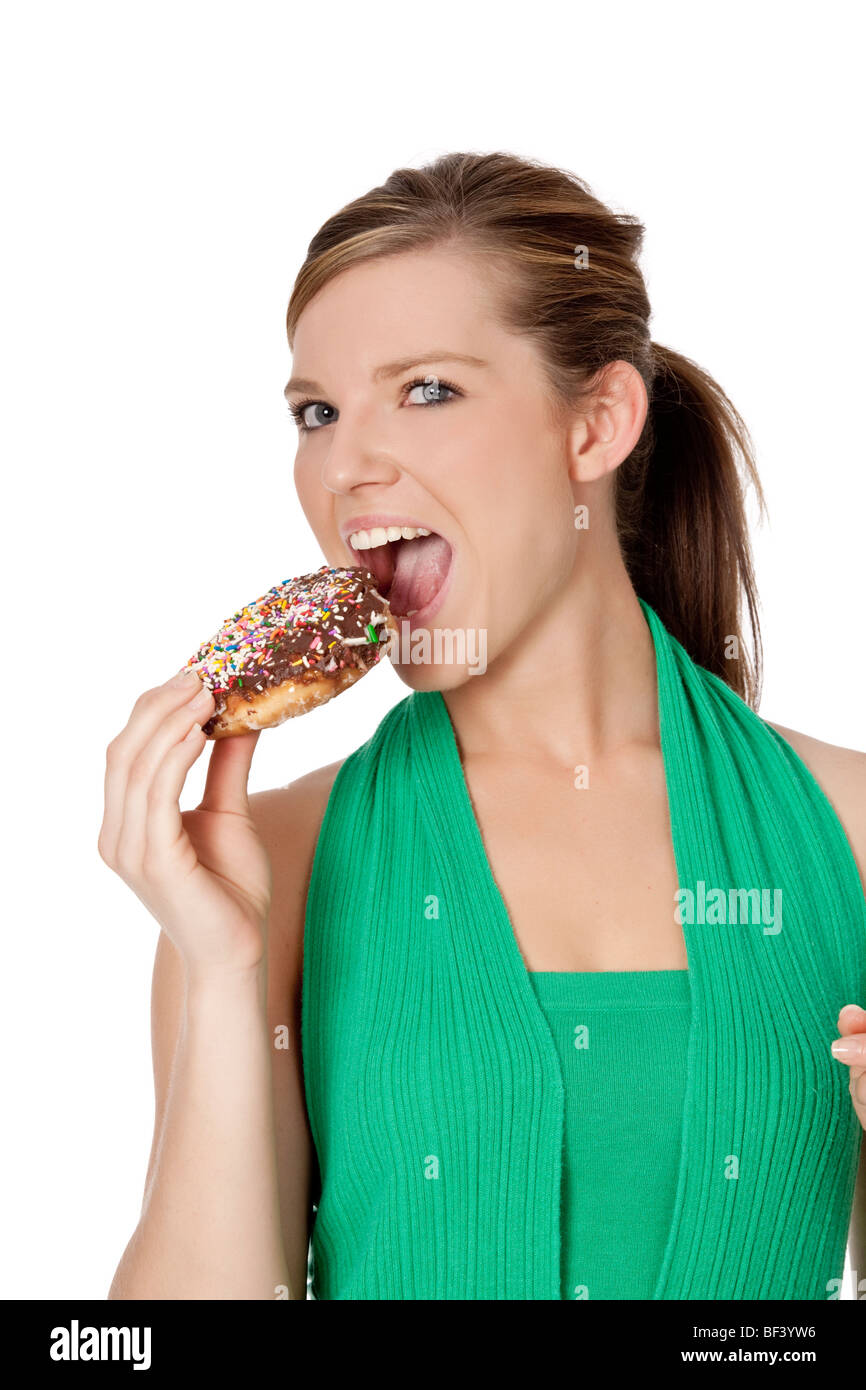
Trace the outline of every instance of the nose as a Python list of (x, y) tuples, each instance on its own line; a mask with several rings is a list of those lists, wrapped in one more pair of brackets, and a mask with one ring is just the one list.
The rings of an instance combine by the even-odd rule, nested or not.
[(377, 421), (369, 414), (343, 412), (331, 427), (328, 447), (321, 468), (321, 482), (326, 489), (335, 493), (348, 493), (365, 486), (388, 486), (400, 477), (400, 469), (391, 447), (384, 436), (384, 425), (381, 419)]

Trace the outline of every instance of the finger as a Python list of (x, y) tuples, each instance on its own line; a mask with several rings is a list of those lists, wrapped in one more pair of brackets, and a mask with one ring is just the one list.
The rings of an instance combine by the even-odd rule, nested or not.
[(163, 685), (143, 693), (136, 701), (126, 726), (107, 746), (104, 784), (104, 816), (99, 838), (99, 851), (108, 863), (116, 862), (118, 842), (120, 838), (129, 769), (139, 753), (169, 712), (184, 705), (190, 698), (205, 688), (198, 676), (185, 670), (173, 677)]
[(866, 1034), (849, 1034), (834, 1041), (831, 1045), (831, 1052), (836, 1059), (850, 1066), (866, 1068)]
[(840, 1010), (837, 1020), (839, 1027), (839, 1031), (843, 1033), (860, 1032), (866, 1031), (866, 1009), (856, 1004), (847, 1004)]
[(166, 716), (130, 766), (127, 774), (121, 826), (117, 846), (117, 861), (121, 872), (136, 873), (140, 871), (146, 847), (147, 822), (150, 811), (152, 783), (160, 765), (168, 752), (185, 738), (194, 722), (201, 722), (213, 712), (214, 700), (209, 690), (203, 689), (190, 701)]
[(261, 731), (257, 730), (216, 740), (210, 759), (203, 796), (199, 809), (244, 814), (249, 814), (248, 787), (248, 776), (255, 748)]
[(183, 739), (166, 753), (154, 776), (150, 790), (146, 834), (145, 855), (156, 863), (167, 862), (185, 832), (179, 805), (180, 796), (190, 768), (202, 753), (207, 741), (200, 724), (195, 722)]
[(120, 762), (131, 763), (151, 738), (164, 719), (172, 710), (180, 707), (207, 688), (196, 673), (185, 669), (162, 684), (142, 693), (136, 701), (127, 724), (115, 740)]
[(834, 1056), (849, 1067), (849, 1093), (861, 1123), (866, 1130), (866, 1010), (857, 1004), (848, 1004), (839, 1011), (837, 1026), (841, 1036), (830, 1046)]
[(835, 1041), (830, 1047), (834, 1057), (849, 1067), (848, 1082), (849, 1093), (863, 1127), (866, 1129), (866, 1034), (857, 1033), (848, 1035)]

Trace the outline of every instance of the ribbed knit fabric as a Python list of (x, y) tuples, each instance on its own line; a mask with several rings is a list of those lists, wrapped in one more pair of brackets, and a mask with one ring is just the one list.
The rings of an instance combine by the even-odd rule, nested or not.
[[(312, 1240), (312, 1295), (321, 1299), (561, 1299), (561, 1189), (565, 1099), (559, 1055), (525, 967), (475, 819), (445, 699), (440, 692), (414, 692), (389, 710), (370, 739), (345, 760), (335, 779), (319, 835), (307, 900), (303, 970), (302, 1045), (307, 1107), (321, 1175)], [(850, 845), (827, 797), (792, 748), (717, 677), (696, 665), (642, 600), (656, 655), (661, 741), (679, 886), (696, 894), (696, 912), (682, 922), (692, 994), (679, 1165), (674, 1210), (653, 1299), (824, 1299), (842, 1272), (861, 1134), (848, 1091), (848, 1072), (829, 1053), (839, 1007), (866, 994), (866, 904)], [(782, 930), (753, 922), (717, 925), (700, 896), (715, 890), (782, 892)]]
[(559, 1056), (565, 1090), (565, 1115), (561, 1196), (562, 1298), (576, 1300), (651, 1300), (672, 1222), (678, 1174), (690, 1012), (688, 970), (607, 972), (529, 972), (529, 979), (550, 1027)]

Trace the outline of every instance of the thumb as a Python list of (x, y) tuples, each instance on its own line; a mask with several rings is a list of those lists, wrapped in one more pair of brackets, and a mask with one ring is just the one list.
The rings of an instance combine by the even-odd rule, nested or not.
[(253, 755), (261, 730), (215, 740), (209, 762), (203, 796), (198, 808), (202, 810), (248, 814), (249, 808), (247, 783)]
[[(866, 1066), (861, 1061), (859, 1065), (853, 1059), (849, 1064), (849, 1090), (854, 1107), (862, 1126), (866, 1131)], [(854, 1035), (858, 1038), (866, 1032), (866, 1011), (860, 1005), (848, 1004), (840, 1010), (837, 1022), (837, 1029), (844, 1037)]]

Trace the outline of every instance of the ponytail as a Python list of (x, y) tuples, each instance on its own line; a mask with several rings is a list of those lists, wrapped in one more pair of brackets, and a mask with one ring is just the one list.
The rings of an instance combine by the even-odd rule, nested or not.
[[(624, 562), (635, 589), (694, 660), (725, 681), (754, 709), (760, 701), (762, 662), (758, 602), (744, 501), (744, 482), (753, 484), (761, 513), (766, 505), (757, 473), (752, 442), (744, 422), (720, 386), (692, 360), (653, 341), (651, 348), (654, 370), (647, 423), (637, 449), (616, 471), (615, 492), (617, 526)], [(747, 612), (754, 648), (754, 658), (743, 648), (741, 610)]]

